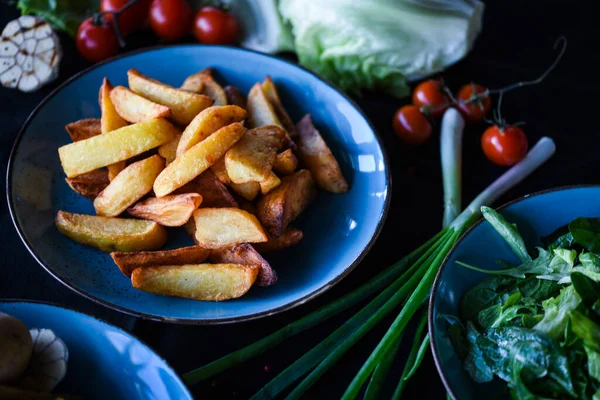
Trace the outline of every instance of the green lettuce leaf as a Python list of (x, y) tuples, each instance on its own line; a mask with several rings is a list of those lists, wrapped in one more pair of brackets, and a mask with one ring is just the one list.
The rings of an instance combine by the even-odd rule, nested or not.
[(43, 18), (52, 25), (55, 30), (64, 31), (70, 35), (75, 36), (79, 25), (83, 20), (93, 15), (99, 8), (100, 0), (19, 0), (17, 6), (22, 14), (32, 14)]
[(581, 302), (581, 299), (573, 286), (567, 286), (561, 290), (560, 294), (554, 298), (549, 298), (542, 303), (544, 311), (544, 317), (533, 329), (537, 331), (542, 332), (554, 339), (559, 340), (563, 336), (565, 327), (569, 318), (569, 313), (577, 308)]

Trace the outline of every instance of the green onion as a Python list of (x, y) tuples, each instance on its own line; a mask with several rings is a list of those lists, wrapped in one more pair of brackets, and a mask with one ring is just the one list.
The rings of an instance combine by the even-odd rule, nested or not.
[(394, 344), (391, 350), (382, 361), (377, 365), (365, 392), (364, 400), (376, 400), (381, 398), (381, 391), (387, 374), (395, 359), (403, 337), (400, 337)]
[(430, 342), (430, 338), (429, 334), (426, 334), (426, 335), (418, 349), (417, 356), (414, 364), (404, 379), (407, 380), (411, 378), (416, 372), (422, 361), (426, 352), (429, 347)]
[(444, 114), (441, 124), (441, 130), (440, 149), (443, 179), (444, 201), (444, 207), (443, 226), (447, 226), (453, 222), (461, 211), (462, 163), (462, 140), (465, 121), (459, 112), (455, 108), (450, 108)]
[(400, 379), (392, 397), (393, 400), (398, 400), (400, 399), (407, 382), (407, 377), (414, 367), (414, 364), (417, 358), (418, 350), (419, 352), (420, 347), (418, 346), (419, 340), (427, 324), (427, 314), (426, 310), (425, 310), (416, 330), (414, 337), (415, 337), (408, 357), (406, 361), (404, 369)]

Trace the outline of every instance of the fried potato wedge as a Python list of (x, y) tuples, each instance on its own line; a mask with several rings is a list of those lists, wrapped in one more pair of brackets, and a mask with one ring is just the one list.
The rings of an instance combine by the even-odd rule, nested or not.
[(222, 156), (216, 163), (211, 166), (211, 170), (223, 184), (227, 185), (231, 184), (231, 179), (230, 179), (226, 169), (224, 156), (223, 158)]
[(257, 205), (257, 215), (263, 226), (272, 237), (277, 238), (284, 232), (290, 222), (297, 218), (301, 213), (310, 203), (314, 198), (316, 194), (315, 183), (311, 173), (307, 170), (303, 169), (298, 171), (293, 175), (284, 177), (281, 184), (269, 193), (261, 198)]
[(63, 146), (58, 149), (60, 160), (67, 177), (71, 178), (117, 162), (129, 159), (172, 140), (179, 132), (174, 126), (164, 119), (156, 119), (146, 122), (127, 126), (104, 134)]
[(191, 264), (192, 265), (157, 266), (138, 268), (134, 270), (131, 276), (132, 286), (140, 290), (161, 295), (174, 296), (198, 300), (211, 301), (220, 301), (237, 298), (247, 293), (254, 283), (258, 274), (259, 266), (250, 266), (235, 264)]
[(126, 210), (126, 209), (152, 190), (154, 181), (165, 166), (164, 159), (157, 154), (146, 159), (133, 163), (126, 168), (98, 195), (94, 201), (94, 207), (97, 214), (101, 216), (114, 217), (119, 215)]
[(266, 242), (268, 239), (258, 219), (253, 215), (245, 211), (235, 208), (198, 208), (193, 214), (196, 226), (195, 238), (202, 247), (212, 249), (240, 243), (247, 243)]
[(200, 205), (202, 201), (202, 196), (197, 193), (187, 193), (183, 194), (170, 195), (160, 198), (152, 197), (137, 203), (127, 210), (130, 215), (148, 220), (154, 221), (164, 226), (174, 227), (184, 225), (190, 218), (192, 214)]
[(232, 182), (239, 184), (246, 183), (254, 181), (261, 182), (271, 177), (270, 173), (280, 144), (285, 135), (285, 131), (279, 127), (274, 125), (270, 125), (248, 130), (244, 135), (225, 155), (225, 164), (228, 175)]
[(271, 170), (266, 180), (259, 182), (260, 186), (261, 192), (264, 195), (268, 193), (272, 190), (279, 186), (281, 182), (280, 178), (274, 173)]
[(162, 145), (158, 149), (158, 154), (165, 159), (166, 165), (167, 165), (174, 161), (176, 157), (176, 153), (179, 142), (182, 135), (180, 133), (172, 140)]
[(247, 118), (247, 111), (237, 106), (213, 106), (205, 109), (196, 116), (185, 129), (177, 147), (177, 156), (180, 156), (193, 146), (202, 141), (218, 130), (235, 122), (240, 122)]
[(185, 80), (181, 87), (182, 90), (192, 91), (191, 92), (204, 94), (214, 100), (214, 105), (227, 105), (227, 97), (223, 88), (215, 80), (212, 75), (212, 70), (208, 68), (190, 76)]
[(118, 251), (125, 252), (133, 251), (154, 250), (161, 248), (166, 242), (167, 238), (166, 229), (155, 222), (142, 220), (104, 217), (69, 213), (70, 212), (59, 211), (56, 216), (55, 223), (59, 231), (71, 239), (79, 243), (97, 248), (106, 252)]
[(216, 131), (203, 141), (195, 145), (183, 154), (179, 156), (161, 172), (154, 184), (154, 191), (157, 197), (162, 197), (172, 192), (178, 188), (184, 185), (206, 170), (212, 165), (221, 157), (242, 137), (246, 130), (241, 123), (233, 123)]
[(243, 243), (217, 249), (213, 249), (209, 257), (210, 261), (216, 263), (231, 263), (243, 265), (259, 265), (260, 269), (255, 284), (259, 286), (270, 286), (276, 283), (278, 278), (276, 273), (267, 261), (255, 250), (253, 246), (247, 243)]
[(276, 157), (273, 166), (273, 170), (279, 174), (284, 176), (292, 174), (298, 166), (298, 160), (291, 149), (288, 149), (276, 155)]
[(83, 174), (73, 178), (65, 178), (68, 185), (77, 193), (93, 201), (109, 184), (108, 172), (104, 170), (95, 170), (84, 174)]
[(194, 218), (190, 218), (183, 226), (183, 227), (186, 232), (191, 238), (196, 245), (198, 245), (198, 241), (196, 240), (195, 235), (196, 228)]
[(191, 246), (169, 250), (148, 251), (128, 252), (112, 252), (110, 255), (123, 274), (130, 277), (132, 272), (137, 268), (153, 266), (174, 265), (197, 264), (204, 262), (211, 254), (211, 250), (197, 246)]
[(67, 124), (65, 127), (73, 142), (76, 142), (90, 138), (101, 134), (101, 120), (97, 118), (89, 118), (80, 120)]
[(135, 93), (126, 87), (118, 86), (110, 91), (110, 98), (118, 114), (125, 120), (134, 123), (145, 122), (157, 118), (166, 118), (171, 116), (171, 109), (164, 105), (152, 101)]
[(175, 193), (199, 193), (202, 197), (202, 203), (203, 207), (219, 208), (222, 207), (237, 207), (238, 204), (225, 185), (221, 182), (219, 180), (211, 170), (207, 170), (190, 182), (177, 190)]
[(299, 243), (303, 238), (303, 233), (301, 230), (288, 226), (282, 233), (279, 237), (275, 238), (269, 236), (269, 240), (264, 243), (255, 243), (255, 249), (260, 253), (264, 253), (276, 251), (290, 247), (295, 245)]
[(266, 96), (260, 83), (256, 83), (251, 89), (248, 95), (247, 104), (247, 108), (249, 115), (250, 126), (254, 128), (269, 125), (275, 125), (285, 129), (279, 118), (278, 118), (272, 105)]
[(278, 93), (275, 85), (270, 76), (267, 76), (261, 85), (264, 93), (266, 97), (271, 104), (284, 129), (290, 133), (294, 132), (295, 128), (294, 124), (292, 120), (289, 116), (282, 103), (280, 97)]
[(260, 184), (257, 182), (251, 182), (239, 184), (232, 183), (228, 186), (236, 193), (241, 196), (245, 199), (249, 201), (253, 201), (258, 195), (260, 191)]
[[(101, 110), (101, 133), (105, 133), (127, 126), (129, 123), (118, 114), (115, 107), (110, 98), (110, 92), (112, 91), (113, 87), (108, 79), (105, 77), (99, 91), (99, 102)], [(122, 161), (108, 166), (108, 176), (109, 180), (113, 180), (126, 166), (126, 161)]]
[(188, 125), (198, 113), (213, 104), (213, 100), (206, 96), (178, 89), (148, 77), (142, 74), (135, 69), (128, 70), (128, 81), (130, 89), (137, 94), (159, 104), (169, 107), (171, 110), (171, 118), (177, 123), (183, 126)]
[(344, 193), (349, 190), (349, 186), (342, 174), (338, 163), (327, 145), (313, 124), (310, 114), (308, 114), (296, 125), (298, 153), (300, 158), (303, 163), (312, 173), (318, 186), (323, 190), (334, 193)]
[(227, 100), (227, 104), (236, 105), (240, 107), (245, 109), (247, 108), (247, 104), (245, 95), (236, 87), (232, 86), (226, 86), (224, 89), (226, 96)]

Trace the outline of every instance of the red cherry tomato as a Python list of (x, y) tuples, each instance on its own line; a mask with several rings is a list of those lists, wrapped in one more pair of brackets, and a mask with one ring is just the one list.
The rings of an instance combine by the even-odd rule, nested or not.
[[(129, 33), (139, 29), (143, 26), (148, 16), (148, 12), (150, 4), (150, 0), (141, 0), (133, 5), (120, 15), (118, 19), (120, 31), (125, 34)], [(127, 0), (101, 0), (100, 5), (100, 11), (118, 11), (130, 2)], [(110, 16), (108, 13), (106, 17)]]
[(417, 106), (413, 105), (405, 105), (397, 110), (393, 119), (393, 128), (396, 134), (400, 139), (409, 144), (418, 145), (425, 143), (431, 135), (432, 131), (432, 127), (430, 122), (423, 114)]
[(204, 7), (196, 14), (193, 31), (195, 36), (200, 43), (207, 44), (212, 44), (229, 45), (234, 43), (239, 35), (240, 27), (236, 18), (232, 15), (222, 10), (212, 7)]
[(495, 125), (488, 128), (484, 133), (481, 140), (483, 151), (488, 159), (494, 163), (501, 166), (511, 166), (522, 160), (527, 153), (528, 147), (528, 140), (523, 130), (518, 127), (508, 125), (502, 128)]
[(459, 102), (458, 106), (459, 110), (463, 115), (467, 121), (476, 122), (483, 120), (485, 116), (489, 113), (492, 103), (490, 95), (480, 96), (476, 96), (485, 92), (487, 89), (480, 85), (474, 83), (470, 83), (463, 86), (458, 92), (456, 97)]
[(98, 25), (95, 24), (92, 16), (82, 22), (78, 29), (76, 37), (76, 46), (82, 57), (91, 62), (97, 62), (116, 55), (119, 51), (120, 46), (112, 25), (112, 20), (101, 20)]
[(149, 22), (152, 29), (159, 37), (169, 41), (174, 41), (182, 38), (188, 34), (192, 28), (194, 15), (192, 9), (185, 0), (153, 0), (150, 7), (149, 16)]
[(444, 85), (442, 81), (432, 79), (423, 82), (418, 85), (413, 92), (412, 98), (412, 102), (415, 106), (419, 107), (424, 114), (436, 118), (441, 117), (446, 109), (448, 108), (450, 101), (448, 97), (444, 92)]

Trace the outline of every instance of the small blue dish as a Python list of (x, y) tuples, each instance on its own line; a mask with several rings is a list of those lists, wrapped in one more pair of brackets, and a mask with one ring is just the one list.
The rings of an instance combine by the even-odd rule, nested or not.
[[(78, 293), (111, 308), (148, 319), (182, 323), (201, 324), (235, 322), (270, 315), (304, 303), (330, 288), (352, 270), (366, 254), (379, 234), (389, 206), (391, 180), (386, 155), (370, 123), (352, 101), (323, 80), (295, 65), (273, 57), (236, 48), (215, 46), (185, 45), (144, 50), (96, 65), (71, 78), (52, 93), (35, 109), (23, 127), (15, 143), (8, 166), (7, 193), (10, 212), (19, 235), (35, 259), (54, 277)], [(65, 182), (57, 151), (59, 147), (71, 142), (63, 126), (75, 120), (99, 116), (98, 89), (105, 76), (115, 85), (127, 85), (127, 69), (135, 68), (156, 79), (178, 87), (187, 76), (208, 67), (214, 68), (220, 80), (248, 92), (252, 85), (269, 75), (273, 78), (293, 119), (297, 121), (306, 113), (310, 113), (338, 160), (352, 188), (346, 195), (319, 193), (317, 199), (295, 223), (304, 233), (304, 239), (298, 246), (269, 258), (279, 277), (277, 284), (267, 288), (254, 288), (240, 299), (220, 303), (196, 301), (148, 294), (132, 288), (129, 280), (121, 274), (107, 254), (73, 242), (58, 232), (53, 221), (58, 210), (89, 214), (94, 214), (92, 202), (74, 193)], [(169, 248), (191, 245), (190, 239), (180, 230), (172, 230)]]
[(79, 396), (88, 400), (99, 399), (129, 400), (134, 399), (156, 400), (169, 399), (192, 400), (193, 398), (184, 384), (168, 364), (148, 347), (126, 332), (86, 314), (45, 303), (16, 300), (0, 300), (0, 311), (21, 320), (30, 328), (51, 328), (57, 336), (65, 342), (69, 352), (69, 357), (65, 379), (56, 387), (55, 392)]
[[(498, 393), (505, 387), (503, 382), (496, 380), (488, 384), (478, 384), (472, 381), (462, 364), (448, 336), (448, 324), (442, 316), (447, 315), (457, 316), (462, 295), (470, 288), (489, 275), (464, 268), (456, 264), (457, 260), (470, 264), (493, 269), (498, 267), (494, 260), (501, 259), (518, 264), (518, 260), (509, 247), (490, 225), (481, 220), (463, 235), (451, 251), (438, 272), (432, 291), (429, 306), (429, 330), (431, 338), (431, 348), (438, 371), (448, 393), (454, 400), (466, 400), (488, 398), (499, 398), (493, 394)], [(540, 238), (567, 224), (577, 217), (600, 217), (600, 186), (591, 186), (563, 187), (526, 196), (502, 206), (498, 210), (509, 222), (517, 224), (519, 230), (528, 246), (541, 245)]]

